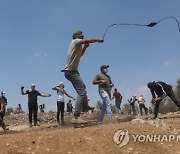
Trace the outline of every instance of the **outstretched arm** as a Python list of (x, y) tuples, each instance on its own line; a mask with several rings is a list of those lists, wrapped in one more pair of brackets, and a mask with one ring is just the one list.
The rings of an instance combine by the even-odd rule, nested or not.
[(40, 96), (45, 97), (50, 97), (52, 95), (50, 94), (40, 93)]
[(73, 99), (74, 101), (75, 99), (75, 98), (66, 92), (65, 91), (65, 95), (68, 97)]
[(98, 43), (105, 41), (102, 39), (97, 39), (91, 38), (93, 39), (83, 39), (81, 42), (81, 44), (84, 44), (84, 46), (82, 50), (82, 55), (81, 55), (82, 57), (84, 53), (89, 46), (90, 43), (100, 42)]

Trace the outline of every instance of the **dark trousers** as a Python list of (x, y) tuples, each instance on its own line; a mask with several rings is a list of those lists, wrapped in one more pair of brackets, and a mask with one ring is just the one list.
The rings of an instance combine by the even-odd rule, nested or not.
[[(177, 99), (172, 89), (170, 89), (167, 93), (167, 94), (173, 101), (178, 107), (180, 110), (180, 101), (178, 100)], [(155, 108), (154, 113), (155, 117), (157, 117), (159, 109), (159, 107), (161, 100), (155, 103)]]
[(61, 122), (64, 122), (64, 104), (66, 103), (58, 101), (57, 102), (57, 121), (59, 124), (59, 116), (61, 112)]
[(178, 100), (177, 99), (172, 89), (170, 89), (167, 94), (173, 101), (178, 107), (180, 110), (180, 101)]
[(144, 109), (146, 116), (147, 114), (147, 110), (148, 112), (147, 106), (146, 108), (145, 104), (139, 104), (140, 112), (142, 116), (143, 114), (142, 108), (143, 109)]
[(29, 123), (33, 124), (32, 123), (32, 114), (33, 116), (34, 124), (37, 124), (37, 116), (38, 108), (38, 104), (36, 103), (30, 103), (28, 104), (29, 112)]
[(6, 126), (3, 120), (4, 118), (4, 113), (0, 113), (0, 125), (5, 131), (6, 127)]
[(130, 106), (130, 115), (133, 111), (133, 115), (136, 115), (135, 104), (136, 103), (131, 103)]

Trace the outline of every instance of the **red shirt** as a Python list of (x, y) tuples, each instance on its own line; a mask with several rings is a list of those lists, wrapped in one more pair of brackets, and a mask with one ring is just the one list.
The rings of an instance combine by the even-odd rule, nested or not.
[(122, 99), (122, 95), (118, 92), (114, 92), (113, 95), (115, 97), (116, 101), (121, 101)]

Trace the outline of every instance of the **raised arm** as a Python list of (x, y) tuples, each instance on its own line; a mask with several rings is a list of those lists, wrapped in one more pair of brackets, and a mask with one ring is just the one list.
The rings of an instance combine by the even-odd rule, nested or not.
[(27, 93), (28, 92), (24, 92), (24, 87), (22, 85), (21, 89), (21, 93), (22, 95), (26, 95)]

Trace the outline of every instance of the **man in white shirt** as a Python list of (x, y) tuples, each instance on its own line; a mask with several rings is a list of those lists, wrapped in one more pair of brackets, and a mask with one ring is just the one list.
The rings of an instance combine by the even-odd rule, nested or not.
[(148, 109), (145, 105), (145, 100), (143, 96), (144, 95), (140, 95), (138, 99), (139, 106), (141, 115), (143, 115), (143, 113), (142, 109), (144, 109), (145, 114), (147, 115)]

